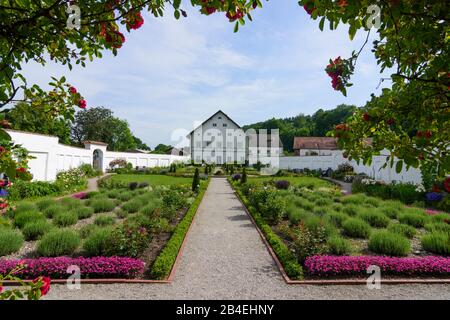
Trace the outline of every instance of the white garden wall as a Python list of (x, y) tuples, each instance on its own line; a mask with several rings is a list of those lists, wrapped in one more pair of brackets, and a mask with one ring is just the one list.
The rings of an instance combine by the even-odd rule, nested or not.
[(420, 170), (413, 168), (408, 169), (407, 171), (405, 167), (398, 175), (395, 170), (395, 162), (393, 168), (387, 166), (386, 168), (382, 168), (386, 160), (386, 155), (374, 156), (371, 166), (366, 166), (361, 163), (358, 165), (355, 160), (350, 161), (342, 156), (342, 152), (329, 156), (302, 156), (280, 157), (280, 169), (303, 169), (307, 168), (312, 169), (321, 169), (325, 170), (329, 168), (336, 169), (340, 164), (348, 162), (353, 166), (356, 173), (364, 173), (376, 180), (381, 180), (387, 182), (397, 181), (398, 182), (411, 182), (418, 185), (421, 181), (421, 175)]
[(134, 167), (139, 166), (151, 167), (160, 166), (167, 166), (176, 161), (184, 162), (188, 161), (191, 157), (172, 155), (166, 155), (124, 152), (112, 152), (106, 150), (106, 145), (99, 143), (86, 143), (84, 148), (78, 148), (60, 144), (57, 137), (12, 130), (6, 130), (12, 138), (13, 142), (21, 145), (29, 151), (31, 156), (36, 158), (29, 161), (30, 171), (33, 175), (33, 180), (50, 181), (55, 180), (58, 172), (70, 169), (75, 168), (84, 163), (92, 164), (94, 150), (100, 150), (102, 156), (101, 167), (104, 172), (111, 161), (120, 158), (132, 163)]

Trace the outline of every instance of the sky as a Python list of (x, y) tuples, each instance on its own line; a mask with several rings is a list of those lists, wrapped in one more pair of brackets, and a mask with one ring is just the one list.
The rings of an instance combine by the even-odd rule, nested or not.
[(189, 17), (176, 20), (169, 10), (163, 18), (155, 18), (146, 11), (143, 15), (146, 23), (139, 29), (128, 34), (125, 30), (126, 41), (116, 57), (106, 52), (102, 58), (90, 63), (84, 68), (77, 66), (71, 71), (65, 66), (48, 63), (45, 67), (32, 63), (26, 65), (23, 72), (29, 84), (36, 83), (45, 88), (51, 76), (66, 76), (68, 82), (75, 86), (87, 101), (88, 107), (103, 106), (113, 110), (116, 116), (127, 120), (133, 133), (152, 147), (160, 143), (179, 145), (179, 137), (190, 131), (195, 124), (206, 119), (220, 108), (241, 126), (275, 117), (280, 118), (313, 113), (319, 109), (331, 109), (342, 103), (363, 106), (372, 93), (379, 94), (383, 86), (377, 89), (381, 76), (371, 49), (372, 37), (359, 58), (352, 81), (354, 85), (348, 90), (347, 97), (332, 89), (331, 82), (324, 69), (330, 59), (338, 56), (349, 57), (354, 49), (358, 52), (366, 37), (366, 32), (359, 31), (352, 42), (348, 36), (348, 27), (344, 25), (333, 31), (318, 29), (318, 20), (314, 21), (294, 0), (264, 2), (264, 8), (256, 10), (253, 15), (253, 22), (247, 22), (237, 33), (233, 32), (234, 26), (221, 12), (208, 16), (199, 14), (197, 8), (184, 5)]

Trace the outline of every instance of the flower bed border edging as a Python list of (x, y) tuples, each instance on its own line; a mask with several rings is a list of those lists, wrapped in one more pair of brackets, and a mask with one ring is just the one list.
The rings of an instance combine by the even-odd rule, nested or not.
[[(289, 277), (272, 247), (267, 240), (264, 234), (258, 226), (256, 222), (241, 198), (240, 194), (234, 187), (232, 182), (228, 179), (229, 182), (234, 192), (253, 224), (259, 234), (269, 253), (275, 262), (286, 284), (293, 285), (367, 285), (367, 279), (344, 279), (310, 280), (294, 280)], [(450, 279), (426, 278), (398, 278), (394, 279), (381, 279), (380, 284), (389, 284), (393, 285), (398, 284), (450, 284)]]
[[(168, 284), (172, 283), (181, 257), (183, 253), (186, 242), (191, 229), (197, 215), (198, 209), (209, 186), (210, 178), (207, 181), (206, 186), (200, 192), (197, 198), (196, 198), (183, 219), (179, 222), (177, 226), (185, 219), (191, 209), (193, 213), (189, 226), (184, 234), (183, 240), (180, 246), (174, 262), (171, 267), (170, 272), (167, 278), (158, 280), (159, 279), (138, 279), (116, 278), (101, 278), (97, 279), (91, 278), (77, 279), (82, 284), (113, 284), (117, 283), (140, 284)], [(60, 284), (73, 283), (73, 279), (51, 279), (51, 283), (56, 284)], [(20, 284), (16, 281), (8, 280), (3, 280), (1, 284), (8, 286), (13, 286)], [(173, 233), (166, 245), (170, 242), (175, 232)], [(32, 280), (23, 280), (26, 283), (34, 281)], [(159, 257), (166, 247), (165, 246), (156, 259)]]

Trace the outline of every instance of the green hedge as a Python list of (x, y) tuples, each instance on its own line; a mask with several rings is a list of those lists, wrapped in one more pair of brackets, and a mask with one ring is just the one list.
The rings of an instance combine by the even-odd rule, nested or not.
[[(266, 224), (262, 217), (258, 214), (255, 208), (251, 206), (246, 198), (241, 192), (241, 191), (235, 188), (236, 192), (245, 206), (246, 206), (256, 223), (265, 236), (266, 240), (271, 246), (277, 256), (289, 278), (294, 280), (303, 279), (303, 270), (296, 257), (289, 249), (283, 241), (276, 235), (268, 224)], [(234, 184), (229, 180), (230, 184), (234, 186)]]
[(201, 189), (199, 194), (192, 204), (184, 217), (176, 227), (169, 241), (153, 263), (150, 272), (150, 277), (153, 279), (166, 279), (170, 274), (184, 239), (195, 215), (206, 190), (209, 184), (209, 179), (206, 185)]

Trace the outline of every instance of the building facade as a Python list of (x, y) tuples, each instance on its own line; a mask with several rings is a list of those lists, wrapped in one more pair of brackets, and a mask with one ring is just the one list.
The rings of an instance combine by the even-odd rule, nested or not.
[(190, 143), (190, 150), (191, 160), (198, 164), (202, 162), (220, 164), (231, 163), (246, 164), (244, 163), (253, 164), (258, 162), (265, 163), (269, 163), (266, 158), (279, 157), (282, 153), (282, 146), (278, 136), (278, 130), (269, 133), (261, 130), (257, 132), (251, 129), (244, 132), (240, 125), (239, 125), (227, 115), (223, 111), (219, 110), (214, 114), (194, 129), (188, 136)]

